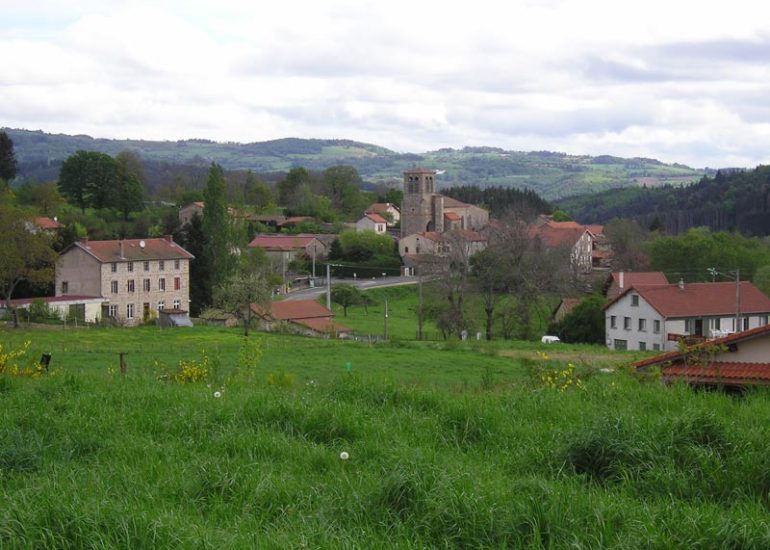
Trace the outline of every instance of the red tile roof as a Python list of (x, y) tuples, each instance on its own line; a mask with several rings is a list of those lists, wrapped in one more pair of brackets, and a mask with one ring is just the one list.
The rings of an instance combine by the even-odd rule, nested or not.
[(268, 313), (267, 306), (252, 304), (252, 310), (259, 315), (264, 317), (268, 315), (276, 320), (292, 320), (318, 318), (332, 318), (333, 312), (314, 300), (283, 300), (269, 303), (270, 311)]
[(271, 251), (292, 251), (300, 249), (305, 249), (316, 238), (312, 236), (302, 235), (257, 235), (247, 246), (253, 248), (259, 247)]
[(162, 260), (185, 259), (191, 259), (195, 257), (178, 244), (170, 236), (163, 238), (131, 239), (120, 240), (86, 241), (77, 241), (64, 250), (61, 255), (65, 254), (74, 247), (79, 248), (94, 257), (101, 263), (128, 261)]
[(664, 378), (682, 378), (694, 382), (733, 384), (738, 383), (770, 383), (770, 363), (711, 362), (706, 365), (685, 366), (683, 363), (662, 367), (662, 374)]
[(445, 212), (443, 217), (451, 221), (458, 221), (462, 219), (462, 217), (456, 213), (454, 212)]
[(448, 196), (443, 196), (444, 208), (468, 208), (472, 205), (467, 204)]
[[(770, 325), (765, 325), (756, 328), (731, 334), (724, 337), (706, 341), (703, 345), (707, 348), (714, 346), (725, 346), (760, 337), (764, 337), (770, 335)], [(683, 359), (683, 354), (678, 350), (661, 354), (635, 362), (631, 365), (637, 368), (643, 368), (668, 362), (672, 362)]]
[(381, 216), (375, 213), (367, 213), (366, 212), (365, 217), (376, 223), (387, 223), (387, 221)]
[(547, 247), (554, 247), (567, 244), (566, 245), (573, 246), (587, 230), (594, 236), (603, 234), (603, 226), (599, 225), (582, 225), (573, 221), (563, 222), (556, 222), (550, 219), (544, 223), (537, 224), (533, 224), (530, 228), (529, 232), (531, 236), (537, 236)]
[(313, 318), (309, 319), (303, 319), (293, 320), (293, 322), (320, 333), (348, 333), (353, 332), (351, 328), (336, 322), (329, 318)]
[(393, 208), (398, 211), (397, 207), (391, 203), (374, 203), (366, 209), (365, 213), (375, 213), (379, 214), (386, 213), (389, 208)]
[(57, 221), (48, 217), (35, 217), (32, 222), (38, 227), (44, 230), (55, 230), (64, 226)]
[[(689, 283), (680, 288), (678, 284), (660, 285), (641, 285), (629, 287), (604, 307), (605, 310), (615, 303), (632, 290), (636, 291), (648, 304), (664, 317), (669, 318), (722, 315), (732, 315), (736, 313), (736, 284), (732, 282), (718, 282), (714, 283)], [(740, 313), (770, 313), (770, 299), (749, 282), (740, 282)]]

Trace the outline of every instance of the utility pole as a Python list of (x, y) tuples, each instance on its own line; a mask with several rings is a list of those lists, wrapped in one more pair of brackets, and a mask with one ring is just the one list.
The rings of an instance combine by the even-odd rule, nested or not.
[(736, 268), (736, 323), (735, 332), (739, 332), (743, 329), (740, 328), (741, 315), (740, 294), (740, 268)]
[(331, 310), (331, 293), (330, 270), (330, 264), (327, 263), (326, 268), (326, 277), (327, 281), (326, 288), (326, 305), (327, 309)]
[(387, 292), (385, 295), (384, 320), (384, 339), (387, 340), (388, 338), (388, 301)]
[(314, 281), (315, 281), (316, 273), (316, 248), (317, 247), (313, 246), (312, 253), (312, 276)]
[(287, 256), (288, 252), (284, 252), (282, 255), (282, 275), (283, 287), (283, 291), (284, 295), (288, 291), (286, 277), (286, 271), (287, 267), (286, 264)]
[(422, 278), (421, 271), (418, 266), (418, 340), (422, 341), (423, 337), (423, 305)]

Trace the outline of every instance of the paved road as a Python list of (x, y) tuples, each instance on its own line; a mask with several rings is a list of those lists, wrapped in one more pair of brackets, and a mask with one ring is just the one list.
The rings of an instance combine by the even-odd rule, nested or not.
[[(419, 278), (415, 277), (400, 277), (384, 277), (372, 279), (344, 279), (332, 278), (331, 281), (332, 286), (339, 283), (344, 283), (351, 284), (363, 290), (375, 288), (382, 288), (416, 284)], [(294, 300), (315, 299), (326, 293), (326, 286), (290, 292), (285, 298), (287, 300)]]

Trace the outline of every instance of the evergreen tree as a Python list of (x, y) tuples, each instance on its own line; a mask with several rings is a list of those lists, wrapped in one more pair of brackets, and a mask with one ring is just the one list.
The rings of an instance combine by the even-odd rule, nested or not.
[[(211, 296), (212, 289), (221, 286), (232, 274), (233, 265), (231, 225), (227, 210), (226, 195), (226, 184), (222, 168), (215, 163), (211, 164), (207, 185), (204, 191), (203, 232), (205, 238), (204, 245), (204, 260), (207, 264), (210, 278), (209, 296)], [(207, 305), (211, 303), (210, 298), (205, 304)]]
[(0, 130), (0, 179), (9, 182), (14, 179), (17, 173), (17, 163), (13, 148), (13, 142), (4, 130)]
[(202, 219), (196, 212), (187, 224), (183, 227), (180, 242), (185, 249), (196, 257), (190, 264), (190, 314), (195, 317), (199, 315), (204, 306), (212, 304), (212, 289), (208, 264), (205, 257), (205, 245), (206, 239), (203, 229)]

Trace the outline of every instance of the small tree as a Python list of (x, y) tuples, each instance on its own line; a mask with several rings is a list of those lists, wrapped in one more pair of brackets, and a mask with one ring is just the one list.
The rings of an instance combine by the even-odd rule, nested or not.
[(605, 337), (605, 315), (603, 309), (605, 301), (603, 297), (594, 295), (583, 300), (566, 315), (561, 322), (552, 326), (553, 331), (565, 342), (603, 344)]
[(343, 308), (343, 314), (346, 318), (348, 307), (362, 303), (361, 291), (353, 285), (347, 284), (337, 284), (332, 287), (331, 292), (331, 300)]
[[(50, 282), (53, 278), (54, 273), (53, 266), (56, 260), (56, 255), (51, 246), (50, 239), (44, 232), (32, 233), (25, 227), (25, 216), (19, 209), (6, 206), (0, 206), (0, 294), (4, 297), (8, 311), (11, 311), (11, 303), (12, 295), (17, 285), (22, 281), (38, 284)], [(14, 311), (14, 326), (18, 327), (18, 320)]]
[(13, 142), (4, 130), (0, 130), (0, 179), (9, 182), (14, 179), (17, 173), (17, 163), (13, 148)]
[(214, 303), (223, 310), (233, 314), (243, 321), (244, 331), (244, 336), (248, 336), (251, 323), (251, 305), (268, 303), (270, 299), (270, 287), (266, 272), (266, 264), (263, 257), (258, 256), (259, 252), (244, 254), (234, 274), (228, 278), (225, 282), (216, 288), (214, 294)]

